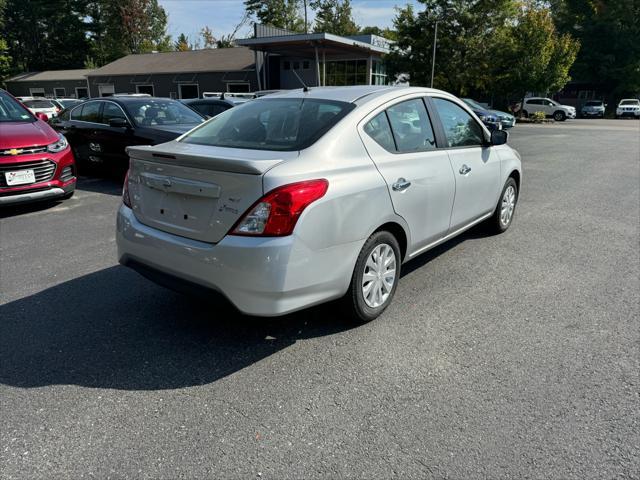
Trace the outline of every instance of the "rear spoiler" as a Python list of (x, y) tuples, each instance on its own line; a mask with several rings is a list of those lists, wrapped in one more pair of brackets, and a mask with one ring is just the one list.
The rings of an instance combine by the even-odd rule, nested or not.
[[(275, 166), (283, 162), (285, 158), (278, 158), (278, 154), (283, 152), (261, 152), (253, 159), (243, 156), (238, 156), (228, 153), (221, 155), (223, 150), (229, 150), (240, 153), (240, 149), (227, 149), (191, 144), (182, 144), (175, 141), (158, 146), (130, 146), (125, 149), (131, 160), (141, 160), (174, 165), (178, 162), (181, 166), (217, 171), (255, 175), (262, 175)], [(249, 151), (255, 154), (256, 151)]]

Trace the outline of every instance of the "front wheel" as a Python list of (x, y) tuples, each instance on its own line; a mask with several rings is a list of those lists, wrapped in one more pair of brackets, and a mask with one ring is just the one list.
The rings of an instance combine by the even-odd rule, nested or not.
[(560, 111), (556, 111), (553, 116), (554, 120), (559, 121), (565, 121), (566, 117), (566, 115), (564, 112)]
[(344, 302), (348, 312), (353, 319), (360, 323), (366, 323), (378, 317), (390, 304), (395, 293), (400, 276), (401, 256), (399, 245), (395, 237), (387, 231), (380, 231), (374, 233), (365, 243), (358, 257), (352, 276), (350, 287), (344, 298)]
[(515, 180), (511, 176), (506, 182), (499, 200), (493, 215), (489, 220), (489, 227), (496, 233), (503, 233), (508, 229), (512, 221), (518, 199), (518, 188)]

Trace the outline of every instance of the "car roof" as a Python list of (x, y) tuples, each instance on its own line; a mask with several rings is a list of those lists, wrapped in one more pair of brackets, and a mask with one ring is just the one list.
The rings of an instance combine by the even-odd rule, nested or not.
[(255, 100), (266, 100), (276, 98), (307, 98), (340, 101), (350, 103), (359, 103), (379, 98), (388, 94), (400, 92), (403, 94), (420, 93), (428, 94), (431, 93), (447, 93), (439, 90), (421, 87), (395, 86), (371, 85), (364, 85), (360, 86), (322, 87), (309, 87), (306, 91), (303, 88), (275, 93)]
[(233, 102), (226, 99), (222, 99), (213, 97), (208, 97), (206, 98), (202, 98), (182, 99), (181, 102), (188, 105), (196, 103), (207, 104), (222, 104), (231, 105), (231, 106), (235, 105)]

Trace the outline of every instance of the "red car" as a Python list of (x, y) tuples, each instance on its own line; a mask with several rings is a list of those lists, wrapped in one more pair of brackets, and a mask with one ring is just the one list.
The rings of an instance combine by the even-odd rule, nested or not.
[(40, 200), (71, 197), (75, 189), (76, 179), (74, 156), (65, 137), (57, 132), (48, 125), (46, 115), (40, 114), (34, 115), (6, 91), (0, 89), (0, 206)]

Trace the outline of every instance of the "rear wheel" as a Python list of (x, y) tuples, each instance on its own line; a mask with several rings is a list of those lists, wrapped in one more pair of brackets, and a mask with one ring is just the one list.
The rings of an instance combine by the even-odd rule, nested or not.
[(528, 112), (525, 110), (523, 110), (522, 114), (523, 118), (528, 118)]
[(553, 116), (554, 120), (559, 121), (565, 121), (566, 119), (566, 114), (562, 111), (556, 111)]
[(365, 243), (357, 259), (349, 289), (344, 298), (344, 302), (348, 312), (354, 320), (360, 323), (366, 323), (378, 317), (390, 304), (395, 293), (400, 274), (401, 256), (399, 245), (395, 237), (387, 231), (380, 231), (374, 233)]
[(518, 190), (516, 182), (511, 176), (506, 182), (499, 200), (493, 215), (489, 220), (489, 225), (492, 231), (496, 233), (503, 233), (508, 229), (512, 221), (518, 199)]

